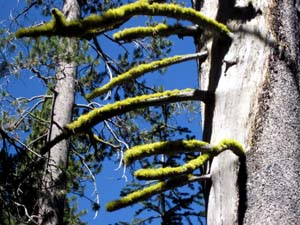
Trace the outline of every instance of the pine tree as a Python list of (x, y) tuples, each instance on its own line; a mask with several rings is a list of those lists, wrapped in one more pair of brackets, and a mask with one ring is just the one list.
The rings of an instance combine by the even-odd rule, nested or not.
[[(96, 153), (88, 162), (112, 153), (104, 150), (108, 146), (122, 154), (125, 146), (129, 148), (125, 151), (122, 162), (128, 167), (138, 160), (144, 166), (133, 173), (135, 178), (147, 181), (137, 189), (124, 192), (122, 197), (105, 205), (109, 212), (143, 201), (144, 207), (137, 214), (148, 208), (157, 212), (163, 224), (181, 224), (181, 219), (193, 214), (180, 215), (180, 210), (188, 206), (191, 199), (173, 198), (175, 194), (184, 195), (182, 191), (178, 192), (178, 187), (200, 183), (204, 192), (208, 224), (237, 224), (284, 223), (297, 224), (299, 216), (293, 209), (299, 205), (299, 194), (297, 156), (299, 129), (298, 117), (299, 111), (299, 85), (299, 17), (299, 13), (294, 2), (281, 2), (263, 3), (256, 1), (239, 5), (234, 1), (213, 2), (193, 1), (192, 8), (172, 3), (141, 0), (126, 5), (115, 4), (116, 8), (109, 9), (101, 6), (103, 13), (69, 21), (68, 16), (58, 9), (51, 10), (52, 19), (44, 24), (28, 28), (21, 28), (15, 33), (18, 38), (30, 37), (29, 41), (42, 36), (50, 39), (58, 37), (62, 40), (78, 39), (92, 41), (98, 56), (103, 59), (109, 79), (98, 78), (96, 70), (91, 67), (90, 74), (79, 82), (79, 88), (82, 96), (88, 103), (83, 110), (78, 110), (73, 118), (61, 125), (61, 129), (55, 136), (44, 143), (39, 152), (30, 151), (35, 157), (51, 153), (55, 147), (71, 139), (74, 152), (78, 157), (86, 144), (90, 144)], [(158, 90), (140, 82), (140, 78), (150, 72), (190, 59), (197, 59), (201, 89), (167, 90)], [(179, 140), (169, 139), (170, 132), (165, 130), (169, 116), (167, 108), (176, 103), (185, 101), (200, 101), (204, 103), (203, 141), (188, 138)], [(133, 63), (129, 63), (130, 52), (120, 55), (118, 64), (112, 62), (112, 57), (105, 53), (99, 43), (100, 35), (121, 44), (147, 37), (152, 37), (150, 59), (145, 59), (142, 51), (138, 48), (133, 55)], [(168, 45), (164, 38), (174, 34), (179, 37), (190, 36), (194, 38), (197, 53), (169, 57), (159, 47)], [(143, 27), (118, 29), (132, 17), (141, 15), (153, 17), (160, 16), (165, 18), (164, 23), (153, 23)], [(135, 121), (142, 114), (151, 124), (152, 131), (144, 133), (138, 131)], [(2, 140), (9, 142), (15, 149), (20, 150), (18, 139), (7, 134), (6, 129), (1, 129)], [(3, 150), (2, 157), (10, 162), (3, 166), (3, 170), (12, 173), (11, 168), (18, 159)], [(54, 189), (49, 189), (52, 199), (62, 199), (68, 189)], [(58, 164), (49, 171), (55, 175), (59, 168), (63, 178), (67, 176), (64, 164)], [(161, 116), (140, 109), (154, 106), (156, 110), (162, 110)], [(179, 211), (173, 213), (173, 207), (165, 208), (170, 198)], [(92, 4), (84, 8), (88, 12), (96, 12), (98, 6)], [(99, 106), (98, 99), (106, 99), (112, 98), (108, 105)], [(63, 210), (53, 205), (51, 211), (60, 214)], [(2, 120), (20, 124), (20, 122), (4, 116)], [(157, 196), (158, 205), (148, 201), (153, 196)], [(147, 218), (136, 223), (145, 224), (155, 218)], [(5, 72), (9, 66), (4, 60), (1, 69)], [(78, 166), (75, 160), (71, 160), (70, 166)], [(182, 20), (190, 21), (192, 26), (187, 26)], [(182, 161), (175, 159), (185, 154)], [(3, 194), (1, 198), (14, 199)], [(57, 220), (62, 220), (62, 216), (54, 216)], [(71, 56), (70, 61), (74, 63), (76, 58)], [(163, 155), (163, 160), (157, 160), (159, 155)], [(45, 206), (52, 206), (47, 199)], [(109, 35), (114, 31), (113, 40)], [(98, 152), (98, 142), (102, 143)], [(169, 18), (177, 20), (174, 24)], [(146, 159), (153, 156), (153, 161)], [(62, 62), (59, 56), (57, 63)], [(258, 30), (259, 24), (264, 26)], [(69, 52), (65, 50), (60, 55)], [(202, 213), (197, 211), (198, 216)]]
[[(232, 35), (228, 28), (224, 25), (203, 15), (195, 10), (188, 8), (184, 8), (175, 4), (166, 4), (152, 3), (145, 1), (137, 1), (137, 2), (126, 5), (116, 9), (109, 10), (101, 16), (90, 16), (80, 20), (75, 20), (68, 22), (61, 12), (55, 9), (52, 12), (53, 17), (52, 21), (41, 26), (27, 29), (20, 29), (17, 33), (17, 37), (42, 35), (49, 36), (55, 35), (80, 37), (89, 39), (105, 31), (115, 29), (128, 20), (131, 16), (140, 14), (145, 15), (157, 15), (189, 20), (202, 27), (213, 35), (225, 39), (230, 39)], [(239, 156), (243, 157), (244, 151), (240, 144), (232, 140), (225, 140), (218, 145), (209, 147), (208, 143), (191, 140), (182, 146), (181, 142), (170, 142), (170, 146), (182, 148), (185, 152), (188, 145), (192, 149), (196, 149), (200, 147), (200, 151), (205, 151), (201, 155), (187, 162), (183, 166), (160, 168), (162, 169), (147, 169), (136, 172), (136, 176), (140, 179), (163, 179), (156, 184), (134, 192), (126, 196), (120, 200), (114, 201), (106, 205), (109, 211), (130, 205), (158, 193), (193, 182), (203, 180), (202, 176), (198, 177), (192, 174), (195, 169), (199, 169), (205, 162), (226, 149), (230, 149)], [(160, 93), (138, 96), (119, 101), (91, 111), (81, 116), (76, 120), (65, 126), (63, 131), (46, 145), (41, 152), (49, 152), (53, 146), (65, 139), (77, 134), (84, 132), (101, 122), (118, 115), (123, 114), (142, 107), (160, 104), (192, 100), (201, 100), (205, 102), (212, 98), (209, 93), (190, 89), (182, 90), (167, 91)], [(192, 58), (205, 58), (207, 53), (199, 53), (195, 55), (177, 56), (172, 58), (168, 58), (147, 64), (142, 64), (114, 78), (106, 85), (93, 91), (86, 95), (86, 99), (90, 101), (102, 95), (111, 89), (130, 80), (135, 79), (147, 72)], [(114, 38), (126, 40), (152, 35), (156, 32), (161, 35), (169, 35), (173, 33), (181, 35), (186, 34), (185, 27), (181, 26), (176, 27), (160, 25), (155, 27), (131, 29), (125, 30), (120, 33), (115, 34)], [(136, 158), (139, 158), (144, 155), (148, 155), (148, 151), (152, 148), (147, 145), (138, 149), (136, 154), (142, 154)], [(157, 143), (157, 151), (149, 154), (157, 154), (165, 148), (165, 144), (161, 144)], [(127, 150), (125, 157), (125, 164), (127, 164), (127, 154), (132, 150)], [(170, 223), (165, 221), (167, 217), (164, 218), (162, 223)], [(190, 30), (186, 33), (190, 35)], [(167, 151), (163, 154), (169, 154)]]
[[(55, 88), (57, 84), (56, 80), (52, 80), (42, 75), (42, 70), (35, 68), (38, 66), (37, 59), (39, 59), (41, 65), (46, 65), (51, 69), (55, 66), (60, 64), (61, 60), (68, 60), (69, 55), (64, 54), (68, 51), (61, 46), (67, 43), (68, 40), (54, 37), (49, 37), (45, 43), (42, 37), (34, 40), (28, 39), (24, 40), (32, 45), (28, 60), (24, 60), (26, 57), (20, 53), (16, 59), (19, 66), (31, 68), (31, 71), (45, 83), (49, 90), (43, 101), (44, 103), (40, 111), (32, 111), (32, 119), (21, 121), (27, 126), (32, 127), (31, 134), (24, 148), (25, 149), (31, 146), (32, 154), (38, 157), (48, 151), (47, 136), (51, 130), (49, 126), (53, 121), (52, 115), (53, 113), (51, 108), (57, 94)], [(80, 151), (84, 152), (88, 149), (82, 146), (85, 144), (91, 145), (95, 152), (93, 156), (92, 152), (89, 154), (91, 158), (87, 157), (89, 163), (94, 164), (93, 160), (102, 159), (107, 153), (103, 151), (104, 147), (108, 145), (116, 149), (120, 148), (118, 141), (112, 139), (104, 140), (91, 132), (88, 132), (88, 136), (80, 135), (73, 140), (72, 145), (76, 145), (75, 157), (69, 156), (73, 159), (69, 161), (69, 169), (67, 174), (61, 166), (59, 169), (65, 177), (76, 177), (76, 175), (80, 177), (85, 175), (79, 167), (78, 162), (74, 159)], [(114, 98), (119, 99), (124, 93), (127, 97), (131, 96), (133, 97), (142, 94), (146, 94), (153, 93), (153, 96), (161, 96), (155, 89), (146, 87), (145, 84), (134, 81), (130, 86), (126, 85), (122, 85), (123, 93), (119, 91), (114, 93)], [(149, 116), (151, 112), (144, 112), (139, 111), (135, 112), (131, 112), (127, 114), (118, 116), (122, 119), (123, 126), (125, 121), (129, 119), (126, 123), (127, 127), (134, 126), (133, 119), (142, 113), (152, 124), (154, 133), (160, 132), (159, 124), (155, 124), (155, 118)], [(110, 64), (108, 68), (112, 70), (117, 74), (136, 65), (135, 61), (143, 57), (141, 49), (134, 50), (133, 62), (131, 65), (127, 63), (128, 56), (125, 55), (120, 57), (120, 64), (126, 64), (121, 67), (114, 67)], [(168, 41), (162, 38), (154, 38), (151, 44), (152, 51), (150, 58), (157, 60), (165, 51), (168, 52), (168, 47), (164, 50), (159, 48), (170, 45)], [(88, 71), (88, 75), (79, 81), (79, 88), (81, 93), (86, 92), (82, 87), (89, 89), (93, 87), (103, 80), (94, 81), (94, 78), (99, 79), (99, 77), (96, 77), (95, 69), (91, 65), (91, 70)], [(159, 65), (157, 69), (162, 68), (167, 65), (199, 57), (205, 57), (206, 54), (196, 54), (171, 58), (168, 60), (154, 62), (153, 66)], [(32, 199), (32, 204), (24, 205), (25, 208), (31, 209), (29, 215), (33, 215), (32, 219), (36, 219), (35, 215), (38, 215), (39, 207), (33, 206), (37, 199), (42, 199), (50, 194), (45, 195), (45, 191), (41, 191), (37, 197)], [(32, 174), (33, 180), (29, 182), (35, 183), (37, 189), (42, 185), (41, 181), (43, 176), (43, 170), (39, 169), (40, 173), (36, 174), (34, 169), (33, 171), (24, 170), (24, 174)], [(82, 188), (79, 183), (75, 182), (66, 185), (66, 192), (73, 190), (78, 190), (82, 193)], [(197, 99), (197, 95), (204, 96), (204, 93), (195, 93), (193, 97), (188, 95), (194, 92), (187, 90), (188, 96), (183, 92), (181, 96), (182, 100)], [(93, 38), (93, 41), (100, 56), (107, 60), (107, 55), (101, 51), (101, 47), (98, 43), (97, 39)], [(141, 135), (137, 135), (136, 138), (131, 138), (128, 142), (137, 143), (143, 142), (146, 140), (140, 140)], [(125, 140), (128, 136), (123, 129), (116, 133)], [(147, 136), (148, 142), (155, 141), (149, 132), (149, 134), (144, 134), (145, 138)], [(44, 162), (43, 160), (37, 160), (40, 169)], [(55, 59), (53, 63), (49, 64), (49, 55)], [(148, 67), (144, 60), (140, 67)], [(63, 216), (54, 216), (56, 220), (61, 220)], [(102, 145), (99, 149), (96, 143), (100, 141)], [(82, 60), (72, 56), (75, 62)], [(76, 109), (75, 113), (80, 113), (83, 111)], [(185, 130), (178, 127), (177, 130), (182, 132)], [(58, 210), (57, 215), (60, 211), (55, 206), (53, 210)], [(86, 107), (85, 109), (91, 110), (93, 107)], [(68, 174), (71, 171), (78, 171), (72, 174)], [(83, 8), (87, 11), (91, 10), (87, 7)], [(41, 151), (40, 147), (47, 145)], [(28, 185), (27, 190), (33, 190)], [(70, 217), (64, 219), (70, 222)], [(151, 71), (153, 69), (149, 66), (148, 70)], [(177, 91), (173, 91), (174, 94), (180, 93)], [(109, 121), (113, 124), (116, 124), (115, 121)], [(103, 136), (107, 136), (107, 133), (102, 133)], [(58, 170), (55, 164), (53, 169)], [(47, 216), (41, 218), (48, 220)], [(28, 215), (23, 216), (26, 220)], [(43, 132), (43, 136), (38, 135)], [(99, 206), (95, 205), (95, 209)], [(110, 144), (114, 142), (116, 144)], [(171, 92), (166, 92), (166, 94)], [(46, 204), (48, 200), (46, 199)]]

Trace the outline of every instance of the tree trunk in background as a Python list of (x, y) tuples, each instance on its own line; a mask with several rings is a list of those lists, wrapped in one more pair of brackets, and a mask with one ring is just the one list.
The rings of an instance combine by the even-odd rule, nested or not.
[(204, 140), (216, 143), (225, 138), (232, 138), (237, 140), (245, 146), (247, 151), (246, 162), (240, 162), (236, 156), (228, 151), (221, 154), (213, 160), (211, 167), (212, 182), (208, 202), (208, 225), (224, 225), (245, 224), (249, 225), (268, 224), (300, 224), (300, 109), (299, 66), (299, 13), (296, 9), (295, 0), (267, 1), (252, 0), (250, 5), (246, 0), (235, 1), (221, 0), (204, 1), (202, 12), (207, 15), (227, 24), (234, 32), (235, 36), (232, 42), (215, 38), (206, 45), (210, 52), (208, 61), (202, 65), (201, 80), (201, 88), (215, 92), (215, 102), (205, 106), (203, 111), (204, 121)]
[[(49, 153), (48, 157), (48, 161), (46, 166), (46, 170), (43, 181), (43, 195), (40, 204), (40, 224), (54, 225), (63, 224), (64, 209), (66, 192), (65, 187), (66, 182), (65, 177), (65, 172), (68, 162), (68, 154), (69, 148), (67, 140), (64, 140), (54, 146)], [(51, 126), (49, 138), (51, 140), (61, 132), (61, 128), (72, 120), (72, 111), (74, 103), (75, 91), (75, 82), (77, 70), (77, 66), (73, 59), (77, 52), (78, 46), (78, 39), (67, 38), (61, 41), (62, 48), (66, 50), (61, 57), (56, 69), (56, 83), (55, 90), (56, 92), (53, 105), (53, 110)], [(63, 12), (67, 19), (68, 20), (80, 19), (80, 7), (77, 0), (64, 0)]]

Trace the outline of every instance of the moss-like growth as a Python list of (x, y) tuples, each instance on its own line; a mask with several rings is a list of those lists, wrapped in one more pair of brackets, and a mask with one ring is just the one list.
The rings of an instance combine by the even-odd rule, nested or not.
[(47, 36), (58, 35), (62, 36), (91, 37), (91, 35), (97, 34), (108, 30), (115, 29), (135, 15), (165, 16), (181, 20), (188, 20), (217, 35), (231, 36), (231, 32), (225, 25), (214, 20), (191, 8), (185, 8), (175, 4), (164, 4), (154, 3), (150, 4), (146, 1), (139, 1), (122, 6), (116, 9), (111, 9), (102, 15), (91, 15), (81, 20), (67, 21), (60, 11), (56, 9), (52, 10), (53, 20), (41, 26), (27, 28), (23, 28), (17, 31), (16, 36), (19, 38), (26, 36), (38, 36), (43, 35)]
[(135, 172), (134, 176), (140, 179), (146, 180), (163, 179), (167, 178), (191, 173), (195, 170), (199, 168), (207, 162), (207, 160), (212, 159), (213, 157), (226, 150), (230, 150), (240, 157), (245, 157), (245, 152), (241, 144), (235, 140), (227, 139), (223, 139), (218, 145), (214, 146), (208, 145), (207, 143), (195, 140), (187, 141), (165, 142), (160, 142), (143, 146), (138, 146), (128, 150), (125, 154), (124, 159), (125, 163), (131, 162), (142, 157), (151, 155), (172, 152), (178, 152), (177, 149), (171, 151), (170, 148), (175, 148), (179, 145), (181, 149), (187, 147), (186, 151), (193, 149), (198, 149), (198, 151), (206, 151), (196, 158), (188, 162), (181, 166), (175, 167), (170, 167), (155, 169), (141, 169)]
[(57, 27), (56, 29), (56, 27), (57, 23), (53, 13), (52, 14), (52, 20), (49, 22), (39, 26), (27, 28), (23, 28), (19, 29), (16, 33), (16, 37), (18, 38), (27, 37), (35, 37), (42, 36), (46, 34), (48, 35), (46, 36), (52, 36), (56, 34)]
[(178, 141), (158, 142), (144, 145), (134, 146), (133, 148), (129, 149), (125, 152), (123, 160), (126, 165), (129, 165), (134, 161), (148, 156), (161, 154), (165, 154), (169, 155), (176, 154), (184, 152), (206, 152), (210, 150), (212, 150), (212, 146), (205, 142), (197, 140), (176, 140)]
[(180, 177), (174, 178), (167, 181), (159, 182), (151, 186), (145, 188), (141, 190), (138, 190), (118, 200), (112, 201), (106, 204), (106, 210), (109, 211), (114, 211), (144, 200), (156, 194), (178, 187), (183, 186), (189, 183), (194, 181), (193, 177), (191, 176), (182, 176)]
[(201, 57), (206, 57), (206, 55), (202, 53), (198, 53), (200, 54), (191, 54), (176, 56), (168, 58), (163, 59), (149, 63), (145, 64), (142, 64), (135, 67), (122, 74), (117, 77), (113, 78), (110, 82), (99, 88), (95, 89), (89, 94), (85, 96), (87, 100), (90, 100), (95, 98), (101, 95), (110, 90), (118, 85), (122, 84), (129, 80), (135, 79), (139, 77), (148, 72), (160, 69), (160, 68), (178, 63), (185, 61), (190, 60)]
[(241, 143), (235, 140), (231, 139), (225, 139), (220, 142), (220, 143), (213, 147), (213, 153), (214, 151), (217, 155), (218, 154), (226, 150), (230, 150), (235, 154), (240, 157), (244, 157), (246, 156), (246, 152)]
[(175, 167), (170, 167), (155, 169), (141, 169), (135, 172), (134, 175), (137, 178), (141, 180), (150, 180), (163, 179), (173, 177), (175, 177), (186, 174), (190, 174), (195, 170), (199, 168), (207, 162), (207, 160), (211, 159), (214, 155), (211, 151), (210, 153), (204, 153), (199, 156), (196, 158), (188, 162), (181, 166)]
[(120, 40), (124, 40), (124, 39), (128, 41), (139, 38), (150, 36), (154, 36), (163, 31), (170, 30), (172, 27), (162, 23), (160, 23), (154, 26), (144, 27), (140, 27), (128, 28), (118, 32), (113, 35), (113, 38), (118, 41)]
[(186, 89), (182, 90), (178, 90), (166, 91), (165, 92), (139, 96), (127, 99), (110, 104), (104, 106), (100, 108), (97, 108), (81, 116), (76, 120), (69, 124), (65, 128), (65, 133), (76, 133), (83, 132), (88, 129), (92, 127), (102, 121), (107, 119), (139, 108), (146, 107), (153, 105), (158, 105), (163, 104), (167, 102), (169, 103), (182, 101), (197, 100), (201, 100), (197, 94), (196, 90), (190, 89)]
[(17, 38), (27, 37), (48, 36), (54, 36), (56, 35), (66, 37), (74, 37), (89, 38), (107, 30), (113, 29), (121, 24), (127, 20), (121, 21), (120, 20), (116, 21), (114, 20), (109, 22), (106, 18), (109, 18), (110, 13), (106, 13), (107, 15), (100, 16), (98, 15), (91, 15), (83, 19), (79, 20), (66, 21), (66, 18), (60, 10), (55, 8), (51, 10), (52, 16), (52, 20), (42, 25), (34, 27), (24, 28), (19, 29), (16, 33)]
[[(217, 145), (213, 146), (203, 142), (195, 140), (185, 141), (161, 142), (151, 144), (142, 146), (137, 146), (129, 150), (125, 153), (124, 160), (128, 164), (135, 160), (145, 156), (153, 155), (154, 154), (169, 153), (170, 148), (182, 148), (186, 146), (187, 150), (197, 148), (205, 148), (206, 152), (205, 152), (196, 158), (186, 163), (182, 166), (173, 168), (170, 167), (157, 169), (142, 169), (134, 173), (136, 177), (148, 180), (151, 179), (168, 179), (157, 183), (156, 184), (134, 192), (118, 200), (110, 202), (105, 206), (108, 211), (113, 211), (133, 204), (146, 199), (154, 195), (162, 192), (168, 190), (188, 184), (197, 180), (191, 173), (202, 165), (208, 160), (226, 150), (231, 150), (240, 157), (245, 157), (245, 152), (241, 144), (234, 140), (228, 139), (224, 139)], [(177, 149), (173, 152), (178, 152)]]
[(166, 37), (171, 35), (186, 36), (192, 36), (196, 34), (197, 30), (196, 28), (192, 28), (190, 27), (188, 28), (178, 24), (172, 26), (161, 23), (158, 24), (154, 26), (144, 27), (140, 27), (128, 28), (118, 32), (113, 35), (114, 39), (120, 41), (118, 40), (123, 40), (128, 42), (133, 40), (135, 39), (142, 38), (150, 36), (162, 36)]

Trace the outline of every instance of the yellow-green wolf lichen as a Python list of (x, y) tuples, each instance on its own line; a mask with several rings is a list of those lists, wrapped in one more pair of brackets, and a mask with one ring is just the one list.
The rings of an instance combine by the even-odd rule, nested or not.
[[(113, 211), (131, 205), (167, 190), (182, 186), (200, 179), (202, 177), (199, 177), (189, 174), (202, 165), (209, 159), (226, 150), (231, 150), (240, 157), (245, 157), (245, 151), (240, 143), (231, 139), (225, 139), (216, 145), (210, 145), (207, 143), (195, 140), (186, 141), (161, 142), (145, 145), (147, 146), (138, 146), (128, 150), (128, 155), (125, 154), (124, 161), (128, 163), (140, 158), (146, 156), (168, 152), (170, 147), (187, 147), (187, 150), (195, 148), (196, 145), (200, 148), (205, 146), (206, 150), (202, 155), (186, 163), (182, 166), (173, 168), (170, 167), (157, 169), (146, 169), (137, 171), (144, 179), (168, 179), (134, 192), (118, 200), (110, 202), (105, 206), (108, 211)], [(182, 150), (178, 151), (182, 153)]]
[(201, 155), (194, 159), (187, 162), (181, 166), (175, 167), (168, 167), (156, 169), (141, 169), (135, 172), (134, 175), (137, 178), (141, 180), (151, 180), (162, 179), (166, 178), (175, 177), (186, 174), (191, 174), (194, 170), (198, 169), (207, 162), (207, 160), (211, 159), (213, 156), (212, 152), (208, 153), (202, 153)]
[[(230, 150), (240, 157), (245, 156), (245, 152), (241, 144), (235, 140), (227, 139), (223, 139), (218, 145), (212, 146), (207, 143), (195, 140), (175, 142), (160, 142), (147, 145), (144, 147), (141, 145), (128, 150), (124, 157), (124, 162), (130, 163), (134, 160), (147, 156), (155, 154), (164, 154), (170, 152), (174, 154), (176, 152), (183, 152), (182, 148), (187, 147), (186, 152), (192, 149), (197, 149), (203, 153), (196, 158), (187, 162), (181, 166), (175, 167), (170, 167), (154, 169), (141, 169), (135, 172), (133, 175), (139, 179), (148, 180), (162, 179), (174, 176), (177, 176), (185, 174), (190, 174), (195, 170), (199, 168), (207, 162), (207, 160), (211, 159), (218, 154), (226, 150)], [(176, 145), (180, 147), (180, 151), (177, 151)], [(175, 148), (172, 150), (169, 148)], [(185, 143), (188, 144), (190, 145), (185, 145)]]
[(155, 105), (159, 105), (167, 102), (169, 103), (183, 101), (196, 100), (200, 101), (203, 99), (199, 99), (199, 96), (193, 94), (197, 91), (193, 89), (185, 89), (183, 90), (176, 90), (166, 91), (159, 93), (152, 94), (139, 96), (131, 98), (128, 98), (124, 100), (115, 102), (111, 104), (106, 105), (100, 108), (93, 109), (93, 110), (81, 116), (76, 120), (66, 126), (65, 129), (66, 132), (76, 133), (83, 132), (88, 129), (89, 129), (100, 122), (112, 117), (140, 108), (147, 107)]
[(95, 98), (101, 95), (110, 90), (118, 85), (122, 84), (129, 80), (135, 79), (139, 77), (148, 72), (160, 69), (160, 68), (174, 64), (197, 58), (206, 57), (207, 53), (205, 51), (204, 53), (188, 54), (184, 55), (180, 55), (167, 58), (152, 62), (151, 63), (141, 64), (137, 66), (118, 76), (113, 78), (110, 82), (99, 88), (97, 88), (90, 93), (85, 96), (87, 100), (90, 100)]
[(109, 211), (114, 211), (128, 206), (144, 200), (156, 194), (178, 187), (183, 186), (191, 182), (194, 182), (193, 176), (187, 175), (189, 176), (182, 176), (165, 181), (159, 182), (155, 184), (145, 188), (144, 189), (135, 191), (120, 199), (112, 201), (106, 204), (106, 210)]
[(210, 150), (212, 150), (212, 146), (209, 144), (205, 142), (197, 140), (176, 140), (178, 141), (173, 141), (159, 142), (148, 144), (143, 145), (135, 146), (125, 152), (123, 160), (126, 165), (130, 165), (133, 161), (146, 157), (153, 155), (164, 154), (169, 155), (181, 153), (186, 152), (206, 152)]
[(135, 39), (142, 38), (150, 36), (162, 36), (166, 37), (172, 35), (178, 35), (179, 37), (184, 36), (191, 36), (196, 35), (196, 34), (198, 30), (196, 26), (192, 27), (186, 27), (179, 24), (172, 25), (168, 25), (163, 23), (159, 23), (159, 24), (153, 26), (143, 27), (138, 27), (128, 28), (121, 31), (117, 32), (113, 35), (114, 39), (118, 41), (121, 40), (127, 41), (127, 42), (131, 41)]
[(16, 36), (19, 38), (26, 36), (38, 36), (43, 35), (48, 36), (57, 35), (64, 36), (89, 37), (92, 35), (116, 28), (128, 20), (135, 15), (164, 16), (181, 20), (188, 20), (200, 26), (205, 30), (210, 31), (214, 34), (219, 35), (231, 36), (232, 35), (229, 29), (225, 25), (214, 20), (191, 8), (187, 8), (174, 4), (164, 4), (154, 3), (150, 4), (145, 1), (139, 1), (122, 6), (118, 8), (109, 10), (102, 15), (92, 15), (80, 20), (67, 21), (60, 11), (57, 9), (52, 10), (53, 17), (51, 21), (43, 25), (29, 28), (23, 28), (17, 31)]
[(235, 140), (231, 139), (222, 139), (224, 140), (220, 141), (221, 142), (213, 147), (213, 153), (214, 151), (217, 155), (218, 154), (223, 151), (228, 150), (230, 150), (235, 154), (240, 157), (245, 157), (246, 153), (246, 152), (241, 143)]

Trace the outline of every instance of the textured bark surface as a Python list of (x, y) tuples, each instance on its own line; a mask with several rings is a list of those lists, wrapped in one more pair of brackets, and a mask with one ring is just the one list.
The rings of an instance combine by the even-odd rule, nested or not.
[(241, 142), (248, 151), (246, 160), (247, 170), (243, 165), (240, 172), (240, 161), (232, 154), (225, 152), (213, 160), (211, 167), (212, 183), (209, 197), (208, 210), (208, 225), (229, 224), (299, 224), (300, 189), (299, 185), (300, 175), (299, 151), (300, 147), (300, 112), (298, 59), (299, 45), (299, 33), (297, 12), (293, 1), (251, 1), (252, 5), (245, 0), (237, 1), (204, 1), (202, 12), (227, 24), (235, 34), (234, 40), (230, 43), (215, 39), (206, 44), (210, 52), (209, 61), (202, 66), (201, 88), (215, 93), (216, 97), (215, 104), (206, 105), (203, 112), (204, 116), (204, 139), (213, 143), (217, 142), (224, 138), (232, 138)]
[[(46, 167), (46, 171), (43, 182), (43, 191), (45, 196), (40, 200), (40, 224), (54, 225), (63, 224), (65, 193), (65, 179), (64, 172), (67, 166), (68, 160), (68, 140), (63, 140), (54, 146), (48, 153), (48, 161)], [(75, 83), (77, 68), (76, 63), (72, 61), (72, 59), (76, 53), (77, 45), (77, 40), (69, 38), (65, 40), (64, 44), (67, 44), (68, 47), (62, 46), (66, 50), (64, 55), (60, 56), (61, 60), (56, 69), (56, 81), (55, 92), (56, 90), (53, 106), (53, 111), (49, 141), (53, 140), (57, 135), (61, 133), (61, 128), (65, 125), (71, 122), (72, 116), (72, 111), (74, 103)], [(63, 12), (67, 19), (68, 20), (80, 19), (80, 8), (77, 0), (65, 0), (64, 3)]]
[(299, 27), (299, 20), (295, 6), (293, 1), (274, 1), (269, 5), (271, 13), (269, 20), (275, 40), (282, 46), (283, 53), (279, 54), (273, 51), (268, 60), (268, 71), (263, 88), (258, 99), (259, 110), (256, 116), (253, 132), (251, 146), (247, 158), (247, 168), (248, 174), (247, 191), (248, 205), (244, 221), (244, 224), (289, 224), (293, 225), (300, 224), (300, 141), (300, 113), (299, 64), (299, 42), (300, 38)]

